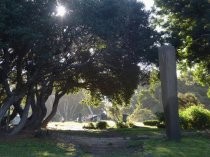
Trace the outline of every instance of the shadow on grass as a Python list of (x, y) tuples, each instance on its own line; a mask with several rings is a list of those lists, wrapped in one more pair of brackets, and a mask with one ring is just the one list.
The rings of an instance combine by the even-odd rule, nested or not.
[(32, 138), (33, 139), (21, 139), (4, 142), (0, 142), (0, 156), (3, 157), (68, 157), (74, 157), (76, 154), (76, 149), (74, 145), (72, 144), (67, 144), (59, 143), (49, 140), (40, 139), (36, 139)]

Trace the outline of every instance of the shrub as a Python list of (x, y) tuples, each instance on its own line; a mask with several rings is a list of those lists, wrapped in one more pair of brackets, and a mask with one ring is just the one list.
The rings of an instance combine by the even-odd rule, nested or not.
[(83, 128), (86, 129), (95, 129), (95, 127), (93, 123), (91, 122), (89, 123), (84, 125)]
[(106, 129), (108, 126), (107, 122), (103, 121), (99, 121), (101, 122), (97, 122), (96, 125), (96, 129)]
[(191, 106), (188, 108), (179, 112), (180, 118), (180, 124), (182, 128), (187, 129), (198, 129), (198, 130), (210, 128), (210, 111), (204, 108), (204, 107), (200, 105), (198, 106)]
[(184, 93), (179, 93), (178, 95), (178, 99), (179, 107), (182, 109), (187, 108), (194, 105), (198, 105), (200, 103), (198, 99), (195, 94), (191, 93), (186, 93), (182, 94)]
[(158, 123), (157, 126), (159, 128), (165, 128), (166, 126), (166, 124), (164, 123)]
[(141, 122), (142, 121), (155, 119), (156, 117), (153, 112), (149, 109), (145, 108), (142, 107), (142, 105), (138, 105), (134, 111), (128, 118), (129, 121)]
[(187, 109), (179, 111), (179, 117), (180, 127), (184, 129), (191, 129), (192, 127), (190, 121), (191, 121), (190, 118), (190, 113), (191, 112), (187, 111)]
[(116, 125), (117, 128), (128, 128), (128, 125), (124, 122), (117, 122)]
[(148, 120), (143, 122), (144, 125), (153, 126), (157, 126), (160, 122), (157, 120)]
[(127, 127), (132, 128), (137, 128), (139, 127), (134, 124), (135, 123), (130, 122), (126, 124), (129, 126)]
[(165, 123), (165, 117), (164, 112), (156, 112), (155, 114), (157, 118), (160, 123)]
[(189, 120), (188, 116), (184, 115), (183, 112), (181, 113), (179, 113), (179, 119), (180, 127), (184, 129), (188, 129), (191, 128), (189, 121)]

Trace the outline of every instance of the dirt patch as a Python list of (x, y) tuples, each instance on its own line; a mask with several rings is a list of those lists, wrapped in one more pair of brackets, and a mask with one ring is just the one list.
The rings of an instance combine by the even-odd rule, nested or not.
[(49, 134), (50, 138), (51, 138), (60, 142), (68, 143), (72, 143), (75, 145), (84, 152), (93, 154), (95, 157), (102, 156), (108, 152), (110, 153), (111, 152), (125, 151), (127, 152), (136, 150), (144, 152), (143, 145), (145, 138), (138, 137), (135, 139), (134, 139), (130, 137), (98, 137), (78, 136), (72, 135), (74, 136), (64, 133), (59, 133), (55, 131), (50, 131)]

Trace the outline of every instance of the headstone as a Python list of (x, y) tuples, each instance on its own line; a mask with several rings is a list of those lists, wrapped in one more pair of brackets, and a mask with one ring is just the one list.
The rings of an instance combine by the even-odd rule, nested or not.
[(163, 104), (164, 112), (166, 119), (166, 133), (168, 138), (172, 140), (179, 140), (180, 138), (179, 120), (178, 115), (178, 107), (177, 88), (177, 84), (176, 65), (176, 57), (175, 50), (174, 46), (166, 45), (159, 48), (159, 54), (160, 74), (161, 81), (162, 97), (162, 102)]
[(123, 122), (125, 122), (126, 124), (127, 120), (128, 115), (127, 114), (123, 114)]
[(101, 120), (107, 120), (107, 116), (105, 112), (101, 113)]
[(83, 114), (79, 113), (78, 118), (78, 122), (82, 122), (82, 115)]

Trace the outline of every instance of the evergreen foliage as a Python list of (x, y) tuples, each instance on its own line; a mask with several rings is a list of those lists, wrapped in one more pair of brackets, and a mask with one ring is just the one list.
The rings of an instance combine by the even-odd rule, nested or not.
[[(122, 0), (118, 1), (114, 0), (101, 1), (93, 0), (60, 0), (58, 5), (58, 0), (23, 0), (19, 1), (11, 0), (2, 0), (0, 3), (0, 99), (1, 106), (0, 111), (0, 121), (5, 121), (4, 115), (13, 107), (15, 109), (8, 116), (11, 121), (17, 114), (21, 115), (21, 121), (18, 127), (10, 130), (10, 134), (14, 134), (23, 129), (35, 130), (45, 126), (55, 114), (57, 109), (60, 98), (65, 94), (74, 92), (83, 88), (90, 91), (91, 98), (96, 102), (106, 97), (117, 104), (128, 104), (131, 97), (140, 80), (148, 73), (139, 69), (138, 63), (141, 62), (148, 64), (158, 62), (155, 51), (155, 42), (157, 42), (158, 34), (149, 27), (149, 13), (143, 9), (143, 4), (127, 0)], [(52, 112), (45, 118), (47, 111), (45, 104), (52, 91), (56, 92), (52, 108)], [(63, 5), (66, 9), (66, 14), (62, 17), (56, 15), (56, 6)], [(32, 107), (32, 114), (28, 117), (29, 107)], [(26, 99), (26, 104), (21, 106), (22, 99)]]

